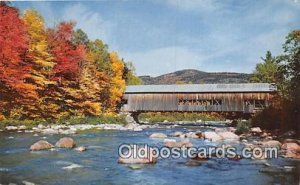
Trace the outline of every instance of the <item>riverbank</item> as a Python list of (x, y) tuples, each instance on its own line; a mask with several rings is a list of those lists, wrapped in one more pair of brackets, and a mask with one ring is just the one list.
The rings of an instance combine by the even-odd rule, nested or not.
[(226, 122), (209, 121), (203, 122), (199, 122), (179, 121), (174, 123), (168, 122), (158, 123), (154, 124), (148, 123), (138, 124), (133, 121), (131, 122), (126, 122), (126, 124), (115, 123), (105, 124), (89, 124), (91, 123), (71, 124), (66, 123), (62, 124), (46, 124), (40, 123), (36, 125), (32, 125), (28, 126), (23, 124), (19, 125), (14, 124), (10, 125), (2, 126), (0, 132), (6, 132), (31, 133), (54, 134), (74, 134), (82, 132), (80, 131), (93, 130), (105, 130), (134, 131), (141, 131), (148, 128), (167, 128), (184, 127), (191, 126), (198, 127), (200, 126), (210, 128), (214, 128), (214, 126), (223, 127), (228, 123)]

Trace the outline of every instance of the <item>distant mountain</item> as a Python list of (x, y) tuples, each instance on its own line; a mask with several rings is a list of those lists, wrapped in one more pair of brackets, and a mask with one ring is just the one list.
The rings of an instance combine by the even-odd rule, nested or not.
[(147, 76), (138, 76), (141, 78), (145, 85), (156, 84), (167, 84), (186, 83), (198, 84), (205, 83), (248, 83), (250, 78), (252, 74), (241, 73), (223, 72), (206, 72), (190, 69), (185, 69), (187, 70), (182, 70), (171, 73), (166, 74), (155, 77)]

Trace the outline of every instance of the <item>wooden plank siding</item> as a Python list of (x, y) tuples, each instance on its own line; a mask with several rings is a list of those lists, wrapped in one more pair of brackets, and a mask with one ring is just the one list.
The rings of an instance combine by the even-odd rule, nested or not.
[(274, 94), (274, 92), (219, 92), (207, 93), (209, 92), (201, 93), (146, 93), (126, 93), (123, 95), (123, 99), (126, 103), (124, 105), (121, 110), (129, 112), (145, 112), (149, 111), (170, 112), (235, 112), (254, 113), (258, 108), (254, 105), (261, 105), (264, 107), (269, 105)]

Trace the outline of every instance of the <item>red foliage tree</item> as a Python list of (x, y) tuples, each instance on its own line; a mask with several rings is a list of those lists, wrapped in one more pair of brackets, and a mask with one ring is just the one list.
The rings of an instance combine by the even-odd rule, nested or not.
[(72, 81), (77, 79), (79, 73), (79, 69), (80, 64), (84, 59), (85, 51), (84, 47), (80, 45), (78, 46), (72, 44), (73, 29), (74, 25), (72, 22), (61, 22), (56, 28), (48, 30), (49, 36), (49, 44), (53, 54), (54, 54), (56, 64), (54, 68), (55, 78), (58, 80), (70, 80)]
[(23, 22), (19, 17), (19, 13), (17, 9), (13, 7), (8, 6), (4, 3), (1, 3), (0, 6), (0, 82), (7, 86), (14, 87), (23, 83), (24, 76), (28, 71), (30, 69), (28, 64), (25, 60), (26, 51), (28, 47), (28, 44), (26, 34), (26, 28)]
[[(15, 111), (11, 111), (17, 108), (22, 109), (19, 99), (25, 97), (29, 100), (36, 96), (35, 87), (26, 83), (26, 75), (30, 72), (31, 67), (26, 54), (28, 50), (28, 39), (27, 34), (26, 27), (21, 19), (20, 20), (18, 9), (8, 6), (6, 3), (2, 2), (0, 4), (0, 90), (0, 117), (2, 113), (6, 116), (10, 116), (11, 112)], [(26, 104), (25, 101), (21, 101), (22, 105)]]

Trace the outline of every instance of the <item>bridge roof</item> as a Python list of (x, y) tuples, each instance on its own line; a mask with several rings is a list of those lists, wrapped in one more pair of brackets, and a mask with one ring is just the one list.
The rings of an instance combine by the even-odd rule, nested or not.
[(214, 92), (272, 92), (277, 91), (277, 88), (275, 84), (265, 83), (240, 83), (238, 84), (191, 84), (169, 85), (139, 85), (127, 86), (126, 89), (125, 93), (129, 93), (127, 94), (134, 93), (193, 93)]

